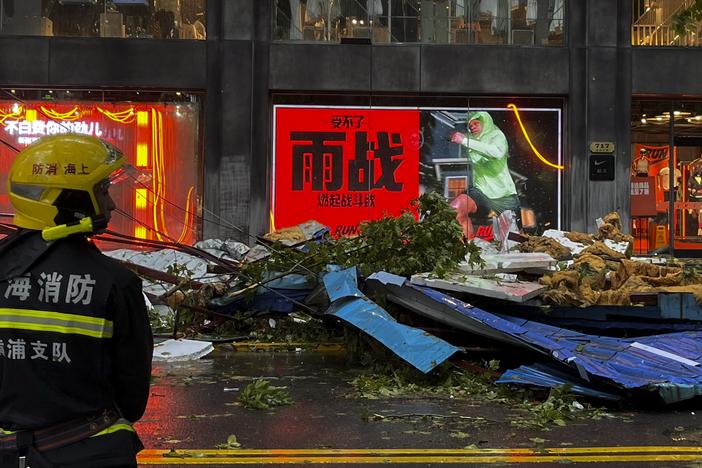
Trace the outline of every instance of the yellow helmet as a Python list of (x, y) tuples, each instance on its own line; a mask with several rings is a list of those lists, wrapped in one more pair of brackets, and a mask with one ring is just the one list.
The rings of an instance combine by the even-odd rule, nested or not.
[(85, 217), (100, 215), (109, 217), (109, 211), (113, 206), (107, 191), (111, 175), (120, 170), (126, 163), (123, 154), (113, 146), (95, 137), (79, 134), (60, 134), (41, 138), (20, 152), (13, 163), (8, 176), (7, 191), (11, 202), (15, 210), (14, 224), (25, 229), (39, 230), (67, 223), (75, 222)]

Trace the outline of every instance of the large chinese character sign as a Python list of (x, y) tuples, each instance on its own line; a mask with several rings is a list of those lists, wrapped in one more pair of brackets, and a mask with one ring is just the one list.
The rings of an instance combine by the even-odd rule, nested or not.
[(398, 110), (287, 108), (277, 108), (276, 140), (273, 194), (275, 224), (280, 227), (293, 225), (312, 219), (330, 226), (334, 235), (353, 235), (361, 221), (374, 219), (384, 214), (397, 215), (419, 194), (419, 110)]

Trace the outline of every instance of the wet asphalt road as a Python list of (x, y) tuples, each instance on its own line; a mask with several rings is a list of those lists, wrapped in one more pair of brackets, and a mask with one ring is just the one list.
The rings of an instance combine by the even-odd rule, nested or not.
[[(465, 466), (470, 460), (476, 466), (515, 466), (503, 457), (518, 454), (514, 449), (526, 450), (541, 463), (524, 463), (520, 466), (551, 466), (567, 463), (593, 466), (596, 456), (605, 456), (607, 466), (702, 466), (702, 416), (700, 401), (671, 409), (621, 410), (614, 408), (607, 410), (615, 417), (596, 420), (569, 421), (565, 427), (549, 426), (548, 430), (515, 427), (511, 422), (520, 418), (520, 411), (501, 403), (433, 398), (399, 398), (372, 400), (351, 397), (355, 388), (349, 382), (364, 369), (348, 365), (344, 353), (238, 352), (226, 345), (220, 345), (214, 353), (200, 360), (182, 364), (156, 364), (147, 414), (136, 426), (147, 450), (141, 460), (154, 467), (159, 458), (146, 459), (157, 450), (175, 450), (192, 455), (186, 458), (166, 457), (167, 466), (231, 466), (232, 462), (217, 464), (202, 451), (225, 443), (230, 435), (236, 436), (249, 466), (273, 466), (266, 457), (275, 449), (307, 449), (310, 463), (286, 464), (281, 466), (377, 466), (402, 463), (408, 457), (426, 456), (427, 460), (407, 466)], [(294, 401), (292, 405), (264, 411), (249, 410), (237, 405), (237, 393), (247, 384), (262, 376), (277, 386), (286, 386)], [(582, 447), (622, 447), (632, 447), (632, 453), (610, 448), (604, 453), (575, 452)], [(473, 459), (458, 458), (456, 463), (442, 463), (455, 455), (445, 449), (466, 449)], [(330, 453), (330, 449), (357, 449), (360, 453), (350, 454)], [(368, 454), (368, 449), (403, 449), (396, 452)], [(382, 456), (384, 463), (366, 464), (366, 457)], [(544, 448), (563, 450), (552, 461)], [(509, 454), (503, 450), (492, 453), (487, 449), (510, 449)], [(630, 462), (633, 453), (643, 457)], [(667, 447), (663, 449), (645, 449), (657, 446)]]

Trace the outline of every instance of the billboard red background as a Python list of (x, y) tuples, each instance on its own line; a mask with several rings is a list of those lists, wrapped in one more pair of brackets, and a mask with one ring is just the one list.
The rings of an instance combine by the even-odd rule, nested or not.
[(295, 225), (313, 219), (330, 227), (332, 235), (347, 235), (355, 233), (359, 222), (379, 218), (385, 215), (399, 215), (419, 194), (419, 150), (421, 138), (419, 130), (420, 110), (408, 109), (379, 109), (275, 107), (276, 132), (275, 137), (273, 187), (273, 222), (276, 229)]

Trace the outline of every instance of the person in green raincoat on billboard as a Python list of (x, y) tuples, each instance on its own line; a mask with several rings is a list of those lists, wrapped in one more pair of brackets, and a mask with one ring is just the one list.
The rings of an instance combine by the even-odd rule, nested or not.
[[(471, 166), (472, 180), (467, 192), (468, 197), (474, 202), (477, 208), (476, 215), (483, 217), (491, 214), (498, 215), (507, 210), (513, 210), (518, 225), (521, 229), (521, 213), (520, 202), (514, 182), (511, 177), (507, 163), (508, 155), (508, 145), (505, 135), (494, 123), (492, 118), (487, 112), (479, 111), (470, 114), (468, 121), (468, 128), (470, 133), (466, 135), (460, 132), (456, 132), (451, 135), (451, 141), (466, 148), (466, 152)], [(475, 206), (469, 202), (467, 206)]]

